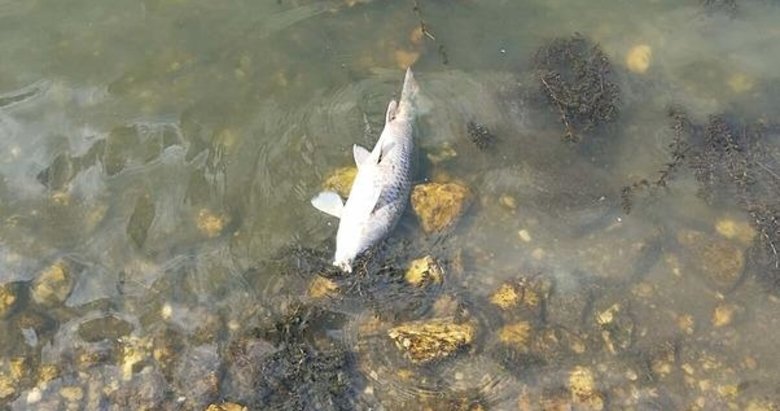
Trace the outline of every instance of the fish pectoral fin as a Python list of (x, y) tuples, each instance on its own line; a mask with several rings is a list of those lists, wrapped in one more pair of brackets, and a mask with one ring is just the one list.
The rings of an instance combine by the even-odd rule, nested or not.
[(386, 114), (386, 123), (389, 123), (390, 121), (394, 120), (397, 114), (398, 106), (398, 104), (396, 100), (391, 100), (388, 106)]
[(357, 144), (353, 145), (353, 156), (357, 167), (360, 168), (369, 158), (371, 153), (365, 148)]
[(387, 154), (391, 151), (395, 144), (394, 142), (389, 142), (379, 147), (376, 158), (376, 164), (377, 164), (381, 163), (382, 159), (386, 158)]
[(311, 204), (317, 209), (327, 214), (340, 218), (344, 207), (344, 204), (339, 194), (331, 191), (323, 191), (318, 194), (311, 200)]
[(381, 187), (375, 187), (370, 194), (370, 197), (367, 197), (367, 205), (370, 205), (366, 209), (369, 213), (369, 215), (373, 213), (378, 207), (378, 205), (382, 192)]

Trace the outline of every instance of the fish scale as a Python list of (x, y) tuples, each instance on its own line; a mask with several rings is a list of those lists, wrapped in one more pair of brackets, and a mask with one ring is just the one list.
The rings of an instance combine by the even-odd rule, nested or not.
[(312, 201), (312, 205), (322, 211), (340, 218), (336, 241), (336, 251), (333, 264), (350, 273), (352, 264), (357, 256), (390, 234), (403, 213), (408, 202), (411, 187), (412, 173), (412, 158), (414, 149), (413, 126), (415, 116), (414, 101), (418, 88), (411, 69), (407, 69), (399, 102), (391, 101), (387, 109), (385, 126), (374, 148), (370, 151), (357, 145), (353, 147), (353, 154), (358, 167), (358, 171), (345, 204), (335, 192), (321, 192)]

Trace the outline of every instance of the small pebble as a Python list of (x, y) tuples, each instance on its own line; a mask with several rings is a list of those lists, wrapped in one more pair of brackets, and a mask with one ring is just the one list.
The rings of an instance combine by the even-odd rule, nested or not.
[(528, 230), (523, 229), (518, 231), (518, 235), (519, 237), (522, 241), (527, 243), (531, 241), (532, 239), (530, 234), (528, 231)]

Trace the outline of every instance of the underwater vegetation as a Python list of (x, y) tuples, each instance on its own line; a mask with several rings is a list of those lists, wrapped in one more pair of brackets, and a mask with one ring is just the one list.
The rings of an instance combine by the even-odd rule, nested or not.
[(559, 115), (564, 128), (563, 136), (566, 141), (578, 142), (584, 133), (604, 124), (614, 121), (618, 114), (620, 103), (620, 87), (616, 82), (611, 64), (608, 57), (598, 45), (579, 34), (566, 38), (556, 38), (537, 50), (534, 57), (535, 70), (541, 91), (546, 97), (549, 104)]
[(692, 172), (698, 184), (698, 195), (709, 203), (728, 204), (734, 203), (750, 216), (750, 223), (758, 234), (748, 253), (752, 264), (760, 279), (776, 293), (780, 292), (780, 198), (780, 175), (776, 172), (780, 167), (779, 157), (771, 142), (780, 139), (780, 126), (760, 122), (748, 123), (725, 114), (711, 115), (706, 124), (695, 124), (684, 111), (674, 108), (668, 112), (674, 137), (669, 147), (670, 159), (655, 179), (642, 179), (622, 188), (623, 210), (630, 213), (634, 195), (639, 191), (647, 190), (655, 192), (669, 184), (678, 170), (686, 169)]
[(467, 124), (467, 134), (469, 139), (480, 151), (484, 151), (494, 147), (496, 140), (495, 136), (488, 128), (488, 127), (481, 123), (473, 121), (469, 121)]

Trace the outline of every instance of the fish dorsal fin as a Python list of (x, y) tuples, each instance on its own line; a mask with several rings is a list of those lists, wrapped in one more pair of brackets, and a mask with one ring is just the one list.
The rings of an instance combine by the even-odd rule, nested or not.
[(353, 156), (357, 167), (359, 168), (367, 161), (370, 156), (370, 152), (365, 148), (359, 145), (355, 144), (353, 147)]
[(396, 100), (391, 100), (388, 106), (388, 108), (386, 114), (386, 123), (388, 123), (393, 120), (394, 120), (397, 114), (398, 106), (398, 104)]
[(339, 194), (331, 191), (323, 191), (318, 194), (311, 200), (311, 204), (317, 209), (327, 214), (340, 218), (344, 207), (344, 204)]

